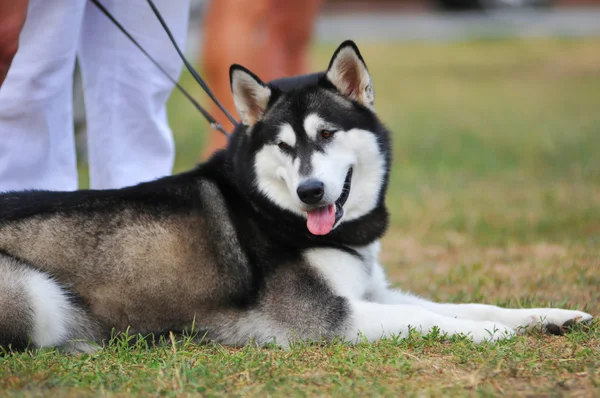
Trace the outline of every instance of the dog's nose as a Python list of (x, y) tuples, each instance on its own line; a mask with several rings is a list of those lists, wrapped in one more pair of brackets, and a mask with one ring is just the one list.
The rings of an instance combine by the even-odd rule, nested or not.
[(301, 201), (307, 204), (315, 204), (319, 202), (323, 198), (324, 194), (324, 184), (320, 181), (315, 179), (311, 179), (306, 181), (299, 185), (297, 189), (297, 193)]

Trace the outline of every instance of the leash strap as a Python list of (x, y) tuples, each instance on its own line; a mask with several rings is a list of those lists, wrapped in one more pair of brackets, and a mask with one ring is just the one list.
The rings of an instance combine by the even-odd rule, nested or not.
[(147, 0), (148, 3), (157, 17), (171, 41), (179, 55), (189, 71), (198, 83), (205, 91), (207, 94), (228, 118), (234, 126), (238, 126), (237, 122), (216, 98), (208, 86), (185, 57), (178, 45), (166, 23), (152, 0)]
[[(142, 52), (180, 91), (196, 108), (210, 124), (212, 128), (218, 130), (228, 138), (230, 134), (210, 114), (172, 77), (169, 74), (113, 16), (98, 0), (90, 0), (105, 16), (111, 20), (120, 31), (126, 35), (135, 46), (139, 48)], [(152, 1), (153, 0), (147, 0), (150, 6), (160, 22), (187, 68), (198, 83), (215, 103), (224, 113), (233, 124), (237, 127), (238, 125), (237, 121), (233, 118), (216, 98), (204, 81), (194, 69), (184, 56), (174, 39), (162, 16)]]

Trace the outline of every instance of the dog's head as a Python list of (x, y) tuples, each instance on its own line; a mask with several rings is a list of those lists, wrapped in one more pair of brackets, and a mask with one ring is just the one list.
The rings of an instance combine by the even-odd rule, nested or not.
[(374, 93), (369, 73), (358, 49), (352, 41), (346, 41), (335, 51), (326, 72), (295, 79), (284, 79), (265, 84), (254, 74), (242, 66), (233, 65), (230, 70), (230, 81), (235, 104), (243, 125), (234, 138), (236, 156), (233, 160), (236, 165), (239, 177), (245, 180), (245, 186), (273, 205), (305, 219), (308, 230), (314, 235), (326, 235), (343, 223), (361, 218), (381, 204), (386, 186), (389, 163), (388, 133), (376, 117), (374, 110)]

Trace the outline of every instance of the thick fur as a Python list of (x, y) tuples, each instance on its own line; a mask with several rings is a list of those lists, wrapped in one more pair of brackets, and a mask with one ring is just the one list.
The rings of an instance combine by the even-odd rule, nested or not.
[[(90, 351), (104, 343), (112, 330), (144, 334), (186, 331), (194, 325), (205, 337), (230, 345), (273, 342), (286, 347), (292, 340), (325, 340), (340, 337), (354, 342), (360, 335), (372, 341), (388, 335), (406, 335), (412, 329), (425, 334), (435, 327), (450, 335), (464, 333), (476, 341), (500, 339), (532, 326), (591, 320), (591, 316), (582, 312), (556, 309), (504, 309), (493, 306), (470, 304), (438, 304), (389, 288), (383, 270), (377, 260), (379, 241), (388, 226), (388, 214), (384, 202), (390, 163), (389, 133), (376, 116), (370, 75), (355, 44), (347, 41), (335, 52), (327, 72), (267, 83), (240, 66), (232, 67), (232, 91), (244, 125), (236, 130), (228, 147), (192, 171), (119, 190), (64, 192), (12, 192), (0, 194), (0, 345), (6, 348), (57, 346), (70, 351)], [(352, 184), (341, 216), (328, 234), (312, 235), (307, 228), (307, 212), (315, 209), (302, 203), (295, 190), (308, 179), (322, 181), (324, 192), (319, 206), (328, 206), (344, 197), (348, 175)]]

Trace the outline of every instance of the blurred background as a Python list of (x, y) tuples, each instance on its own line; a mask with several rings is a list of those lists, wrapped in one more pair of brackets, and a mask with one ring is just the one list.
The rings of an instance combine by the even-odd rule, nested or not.
[[(384, 259), (393, 280), (408, 282), (419, 293), (439, 299), (484, 299), (491, 291), (497, 299), (510, 301), (518, 291), (544, 291), (545, 299), (593, 304), (590, 310), (598, 310), (599, 293), (600, 245), (600, 0), (328, 0), (321, 3), (312, 26), (307, 54), (309, 71), (323, 70), (340, 41), (351, 38), (357, 42), (374, 80), (377, 112), (393, 133), (394, 159), (388, 202), (392, 216), (391, 230), (384, 242)], [(170, 121), (176, 137), (177, 155), (175, 171), (189, 169), (202, 159), (216, 132), (210, 131), (199, 113), (176, 91), (170, 101)], [(190, 59), (197, 60), (201, 73), (206, 73), (206, 15), (211, 11), (205, 1), (194, 1), (186, 48)], [(185, 71), (180, 80), (198, 99), (206, 97)], [(76, 121), (80, 138), (86, 133), (82, 106), (78, 108)], [(81, 156), (81, 187), (87, 184), (85, 156)], [(275, 59), (256, 52), (253, 58)], [(84, 140), (80, 140), (80, 155), (85, 155)]]

